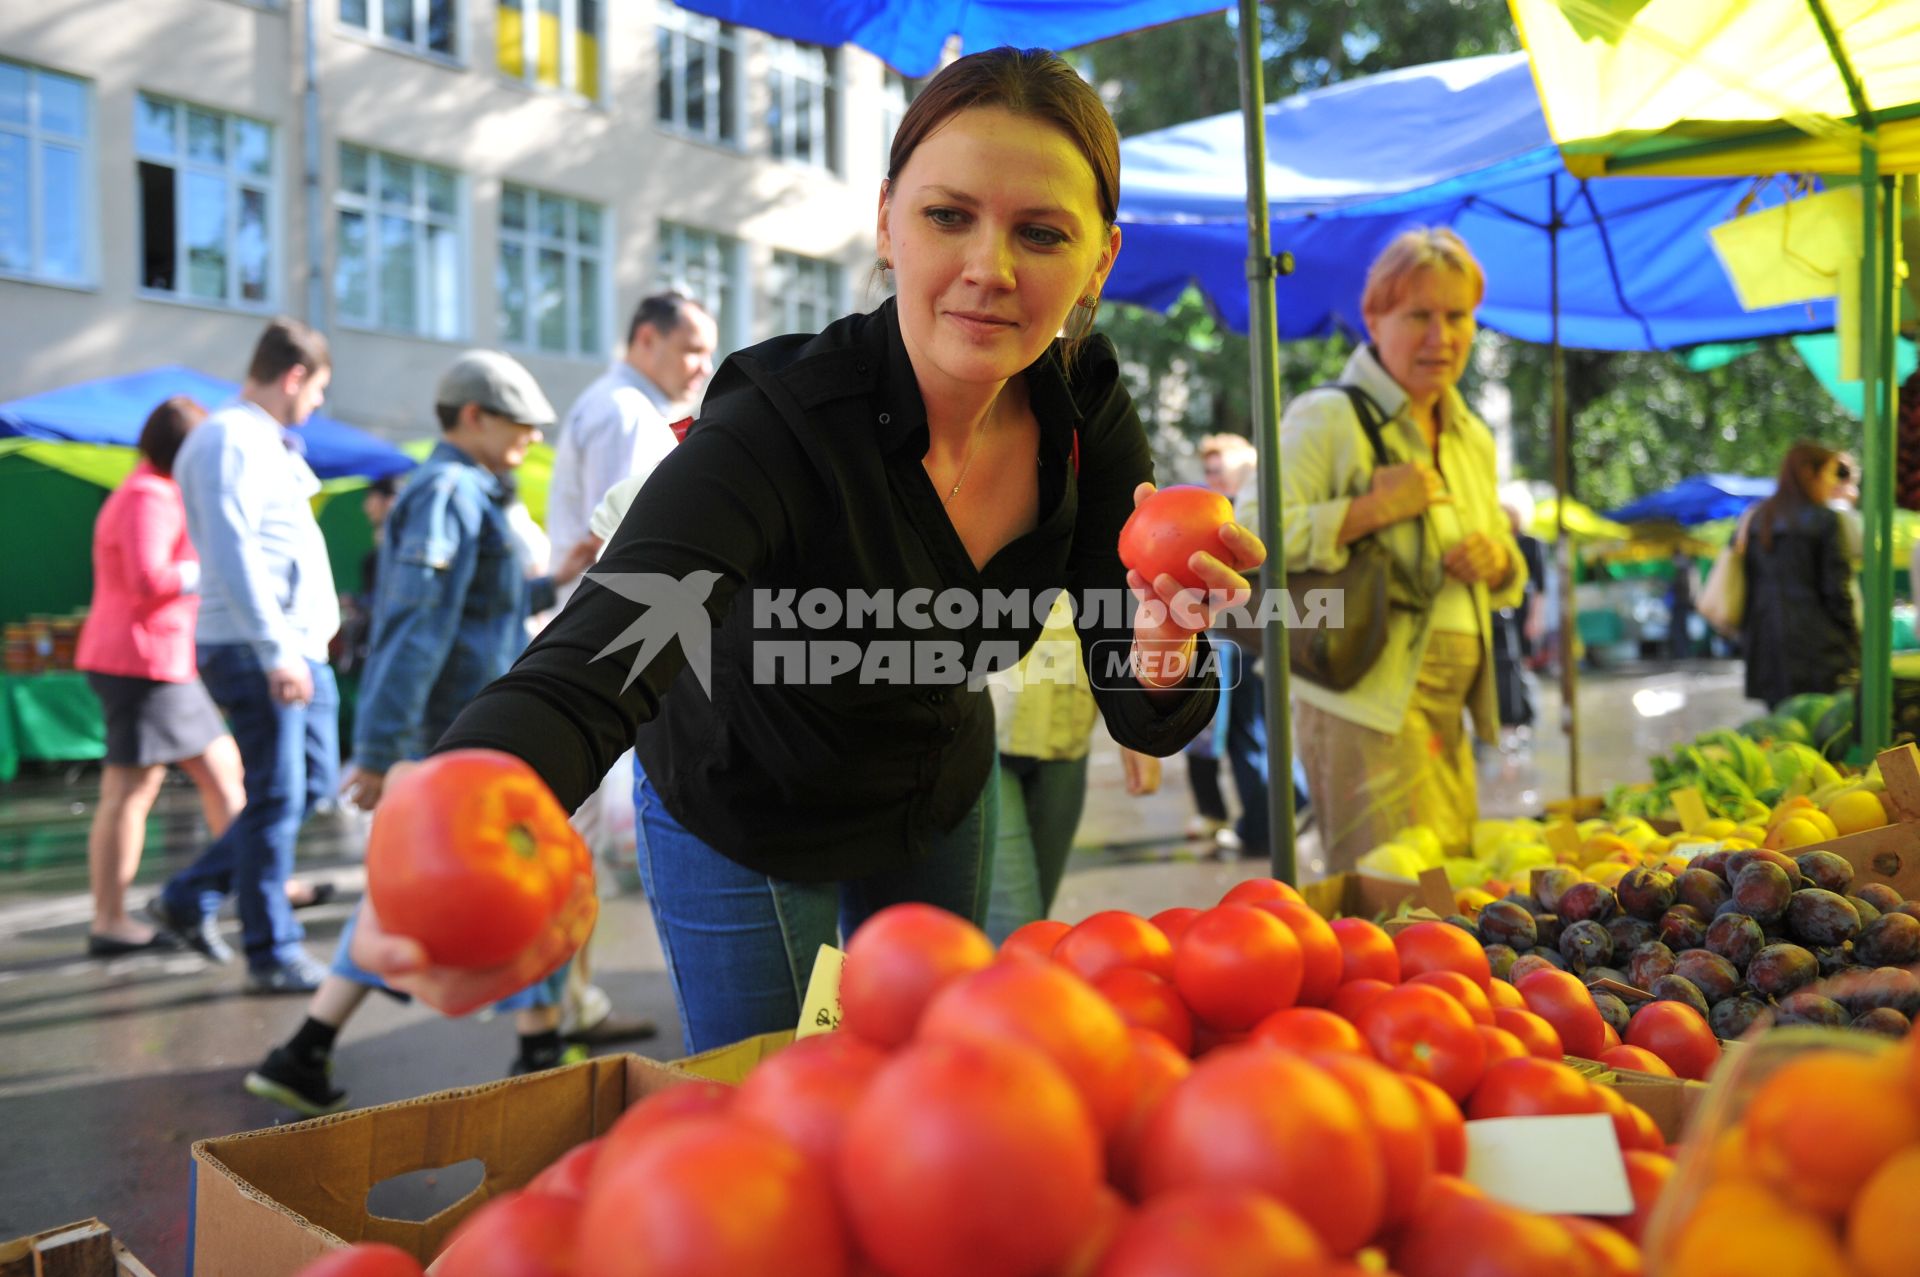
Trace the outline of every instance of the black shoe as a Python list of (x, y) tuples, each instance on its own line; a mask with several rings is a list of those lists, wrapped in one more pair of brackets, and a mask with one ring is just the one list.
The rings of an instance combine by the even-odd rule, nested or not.
[(111, 958), (146, 952), (177, 952), (181, 946), (179, 941), (169, 932), (158, 930), (145, 942), (133, 942), (89, 932), (87, 939), (87, 954), (92, 957)]
[(299, 901), (290, 900), (290, 907), (296, 910), (301, 910), (315, 908), (326, 904), (336, 896), (338, 890), (335, 884), (330, 882), (309, 883), (311, 894), (307, 899)]
[(178, 944), (201, 954), (211, 961), (222, 964), (231, 963), (235, 957), (234, 951), (219, 934), (216, 918), (210, 914), (191, 920), (179, 917), (170, 910), (163, 895), (157, 895), (147, 904), (146, 913), (150, 920)]
[(317, 1064), (302, 1061), (283, 1045), (274, 1048), (259, 1067), (248, 1074), (243, 1083), (244, 1089), (252, 1095), (278, 1103), (306, 1117), (317, 1117), (339, 1112), (347, 1107), (347, 1093), (331, 1084), (331, 1060), (324, 1058)]
[(653, 1019), (642, 1016), (626, 1017), (614, 1011), (590, 1026), (578, 1027), (562, 1031), (563, 1041), (584, 1046), (597, 1046), (654, 1038), (658, 1032), (658, 1025)]
[(531, 1061), (523, 1056), (517, 1057), (510, 1066), (509, 1077), (517, 1077), (580, 1063), (591, 1058), (589, 1050), (583, 1045), (573, 1045), (564, 1049), (557, 1058), (549, 1061)]
[(267, 968), (257, 968), (249, 971), (246, 983), (246, 993), (262, 995), (307, 994), (316, 991), (328, 973), (328, 968), (302, 952), (288, 962)]

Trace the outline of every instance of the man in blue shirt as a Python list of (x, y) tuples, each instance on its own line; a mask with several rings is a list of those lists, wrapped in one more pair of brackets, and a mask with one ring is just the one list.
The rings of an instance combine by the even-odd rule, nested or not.
[[(349, 801), (369, 810), (378, 800), (393, 765), (426, 754), (458, 712), (486, 685), (507, 671), (527, 641), (526, 617), (552, 606), (555, 588), (581, 575), (594, 562), (599, 542), (588, 538), (571, 545), (550, 577), (527, 578), (509, 522), (510, 478), (556, 415), (533, 376), (504, 353), (476, 350), (461, 355), (442, 376), (435, 396), (443, 438), (409, 479), (387, 516), (372, 608), (372, 629), (355, 723), (351, 770), (342, 790)], [(307, 1019), (289, 1042), (274, 1049), (244, 1083), (250, 1092), (312, 1116), (344, 1108), (346, 1097), (330, 1081), (330, 1054), (337, 1033), (378, 981), (346, 959), (354, 927), (344, 929), (333, 965), (310, 1002)], [(496, 1005), (514, 1011), (522, 1045), (513, 1072), (527, 1072), (561, 1063), (558, 1001), (565, 971)]]
[(234, 954), (218, 933), (214, 917), (224, 895), (235, 895), (252, 993), (308, 992), (317, 986), (324, 969), (301, 948), (303, 933), (285, 893), (299, 827), (317, 802), (332, 795), (338, 770), (338, 696), (326, 649), (341, 619), (328, 554), (309, 502), (320, 486), (288, 431), (303, 425), (323, 401), (331, 374), (330, 351), (324, 336), (293, 319), (270, 322), (257, 343), (240, 396), (190, 432), (172, 467), (185, 504), (189, 535), (203, 564), (196, 636), (199, 675), (229, 722), (244, 763), (245, 805), (225, 832), (190, 866), (172, 878), (148, 907), (161, 929), (214, 961), (229, 962)]

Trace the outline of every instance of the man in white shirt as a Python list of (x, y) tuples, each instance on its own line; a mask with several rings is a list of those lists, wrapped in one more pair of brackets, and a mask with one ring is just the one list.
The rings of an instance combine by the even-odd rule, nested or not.
[(623, 358), (584, 391), (565, 415), (555, 453), (547, 503), (547, 532), (553, 544), (572, 546), (587, 535), (591, 515), (609, 490), (619, 481), (649, 472), (678, 443), (670, 424), (690, 411), (712, 370), (718, 332), (714, 320), (695, 300), (671, 291), (642, 299), (630, 323), (628, 347)]

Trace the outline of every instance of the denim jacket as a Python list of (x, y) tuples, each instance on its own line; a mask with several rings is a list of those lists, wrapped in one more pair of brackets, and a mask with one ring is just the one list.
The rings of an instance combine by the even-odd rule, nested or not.
[(526, 617), (553, 604), (551, 578), (526, 579), (506, 517), (508, 490), (498, 477), (443, 440), (409, 479), (388, 515), (377, 574), (370, 644), (357, 710), (353, 752), (356, 765), (381, 772), (399, 760), (422, 755), (481, 688), (506, 672), (526, 643)]

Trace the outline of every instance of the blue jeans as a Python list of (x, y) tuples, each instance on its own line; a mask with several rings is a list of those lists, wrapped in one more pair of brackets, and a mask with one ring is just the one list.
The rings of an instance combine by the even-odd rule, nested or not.
[(985, 930), (996, 945), (1021, 926), (1047, 916), (1059, 887), (1085, 802), (1089, 759), (1085, 756), (1065, 761), (1003, 755), (1000, 761), (998, 814), (989, 909)]
[(315, 804), (334, 793), (338, 780), (338, 694), (331, 667), (309, 660), (314, 699), (305, 706), (279, 704), (270, 695), (265, 669), (250, 645), (210, 644), (198, 648), (199, 676), (227, 717), (244, 765), (245, 805), (226, 832), (162, 888), (167, 909), (186, 920), (213, 914), (227, 894), (235, 896), (248, 965), (262, 971), (287, 963), (300, 953), (303, 931), (286, 899), (285, 884), (293, 868), (297, 832)]
[(990, 887), (990, 858), (997, 803), (997, 777), (991, 776), (978, 802), (954, 829), (936, 835), (928, 856), (876, 875), (834, 883), (796, 883), (769, 877), (734, 863), (693, 834), (668, 812), (636, 759), (635, 784), (637, 861), (674, 990), (687, 1053), (695, 1053), (797, 1025), (814, 962), (821, 944), (837, 944), (880, 908), (906, 901), (928, 902), (980, 923), (985, 917)]

